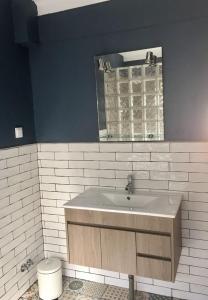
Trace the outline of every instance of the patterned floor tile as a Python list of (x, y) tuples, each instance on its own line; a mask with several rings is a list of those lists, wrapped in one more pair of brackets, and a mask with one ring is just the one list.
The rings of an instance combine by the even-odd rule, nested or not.
[[(78, 280), (76, 279), (67, 277), (63, 277), (63, 293), (59, 299), (60, 300), (128, 300), (128, 289), (112, 286), (102, 284), (88, 281), (82, 280), (84, 286), (80, 289), (75, 291), (69, 289), (69, 283), (73, 281)], [(159, 295), (142, 292), (137, 291), (135, 295), (135, 300), (168, 300), (172, 299), (179, 300), (179, 299), (162, 296)], [(38, 284), (36, 281), (28, 290), (19, 300), (39, 300), (38, 288)]]
[(111, 299), (114, 300), (128, 300), (128, 290), (126, 289), (112, 286), (108, 286), (106, 290), (102, 296), (102, 299), (111, 300)]
[(20, 299), (21, 300), (39, 300), (38, 284), (36, 281), (26, 292)]
[(78, 295), (76, 299), (77, 300), (90, 300), (95, 299), (98, 300), (96, 298), (86, 297), (88, 296), (82, 295)]
[(87, 281), (85, 281), (83, 287), (80, 292), (82, 294), (95, 298), (101, 298), (107, 288), (107, 286), (103, 284)]
[(75, 292), (69, 291), (67, 291), (65, 290), (59, 299), (60, 300), (92, 300), (92, 298), (85, 295), (79, 294)]
[(135, 294), (135, 300), (150, 300), (150, 294), (144, 292), (140, 292), (138, 290)]
[[(92, 297), (93, 299), (97, 298), (101, 298), (107, 288), (107, 285), (106, 285), (99, 283), (88, 281), (82, 280), (83, 284), (83, 287), (75, 291), (76, 292), (80, 294), (85, 295), (89, 297)], [(75, 281), (77, 281), (77, 279), (66, 279), (64, 283), (64, 290), (70, 290), (69, 284)]]
[(61, 296), (60, 298), (59, 296), (59, 300), (76, 300), (77, 298), (77, 293), (70, 291), (64, 291), (62, 295)]

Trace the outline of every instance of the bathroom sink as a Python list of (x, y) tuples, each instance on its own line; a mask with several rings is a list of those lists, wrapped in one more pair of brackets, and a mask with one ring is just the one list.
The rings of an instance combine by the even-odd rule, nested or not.
[(125, 190), (118, 190), (99, 188), (90, 188), (73, 199), (64, 204), (64, 208), (69, 208), (86, 210), (105, 211), (110, 212), (127, 213), (147, 215), (164, 217), (168, 217), (175, 218), (181, 202), (181, 195), (173, 193), (163, 192), (165, 193), (137, 191), (132, 194), (128, 194)]
[[(127, 195), (123, 193), (123, 194), (108, 192), (103, 192), (103, 196), (104, 196), (110, 201), (109, 204), (109, 205), (121, 207), (141, 208), (142, 208), (148, 205), (152, 202), (156, 200), (157, 198), (156, 196), (140, 194), (135, 194)], [(110, 203), (111, 201), (112, 203), (112, 204)]]

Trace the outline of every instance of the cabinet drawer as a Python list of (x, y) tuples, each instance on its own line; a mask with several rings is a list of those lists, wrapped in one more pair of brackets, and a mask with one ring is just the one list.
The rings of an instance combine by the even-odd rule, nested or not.
[(171, 261), (164, 260), (152, 258), (144, 257), (137, 257), (137, 275), (145, 277), (147, 277), (161, 280), (170, 281), (171, 281)]
[(155, 234), (137, 233), (136, 236), (137, 253), (140, 254), (162, 257), (167, 258), (171, 258), (171, 240), (169, 236), (164, 236)]

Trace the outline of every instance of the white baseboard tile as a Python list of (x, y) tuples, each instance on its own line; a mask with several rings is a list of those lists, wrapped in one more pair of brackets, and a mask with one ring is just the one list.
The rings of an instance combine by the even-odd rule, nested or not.
[(178, 290), (172, 290), (172, 297), (179, 298), (177, 299), (193, 300), (206, 300), (208, 299), (207, 295), (193, 293), (191, 292), (186, 292)]
[(141, 277), (137, 277), (137, 275), (135, 279), (138, 283), (142, 283), (146, 284), (153, 285), (153, 279), (151, 278)]
[(161, 295), (170, 297), (171, 295), (171, 290), (170, 288), (155, 286), (156, 285), (151, 285), (137, 282), (137, 290), (151, 293), (159, 294)]
[(105, 284), (116, 286), (124, 288), (128, 288), (129, 284), (128, 280), (127, 280), (116, 278), (105, 276)]
[(75, 270), (65, 269), (64, 267), (63, 271), (63, 275), (66, 275), (64, 276), (75, 278), (76, 276), (76, 271)]
[(103, 283), (104, 285), (104, 276), (100, 275), (99, 275), (88, 273), (77, 271), (76, 272), (76, 278), (77, 278), (90, 281), (98, 282), (99, 283)]
[(184, 291), (188, 291), (190, 290), (190, 286), (189, 283), (184, 282), (180, 281), (175, 281), (174, 283), (170, 282), (168, 282), (157, 280), (153, 280), (155, 286), (157, 286), (166, 287), (172, 289), (176, 289)]
[(90, 268), (88, 267), (75, 265), (73, 264), (69, 264), (69, 268), (73, 270), (81, 272), (88, 273), (90, 272)]
[(119, 274), (118, 272), (114, 272), (101, 269), (93, 268), (90, 267), (90, 273), (98, 274), (101, 275), (115, 278), (119, 278)]

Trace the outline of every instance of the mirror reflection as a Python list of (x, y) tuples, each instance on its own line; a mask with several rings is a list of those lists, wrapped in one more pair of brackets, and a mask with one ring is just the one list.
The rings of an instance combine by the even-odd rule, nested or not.
[(163, 96), (162, 58), (162, 47), (154, 48), (99, 56), (95, 57), (95, 69), (96, 73), (99, 129), (99, 133), (100, 141), (145, 141), (164, 140)]

